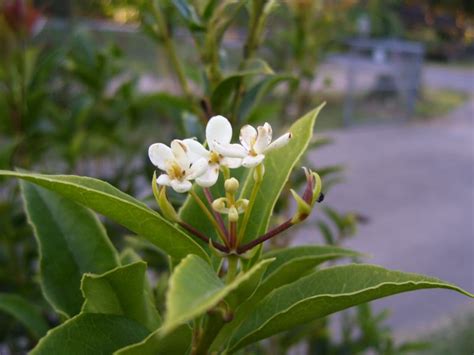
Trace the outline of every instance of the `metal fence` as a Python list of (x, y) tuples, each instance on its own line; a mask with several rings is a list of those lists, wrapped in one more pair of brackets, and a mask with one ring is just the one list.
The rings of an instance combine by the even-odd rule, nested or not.
[(343, 62), (346, 69), (345, 77), (346, 81), (343, 120), (346, 126), (363, 123), (406, 121), (412, 117), (414, 113), (416, 101), (420, 93), (424, 48), (420, 43), (389, 39), (385, 40), (361, 39), (354, 39), (347, 41), (349, 49), (348, 53), (338, 59)]

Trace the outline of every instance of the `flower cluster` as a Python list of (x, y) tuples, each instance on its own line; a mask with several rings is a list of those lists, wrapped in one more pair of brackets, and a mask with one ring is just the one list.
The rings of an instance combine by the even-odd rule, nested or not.
[(230, 123), (224, 116), (214, 116), (209, 121), (206, 127), (206, 136), (207, 148), (195, 139), (173, 140), (169, 147), (161, 143), (156, 143), (150, 146), (148, 151), (150, 160), (156, 167), (164, 172), (156, 180), (158, 185), (165, 186), (170, 186), (177, 192), (184, 193), (191, 189), (193, 180), (202, 187), (209, 187), (214, 185), (217, 181), (220, 171), (227, 168), (233, 169), (242, 166), (248, 168), (259, 166), (264, 160), (267, 153), (273, 149), (283, 146), (291, 139), (291, 133), (286, 133), (272, 142), (272, 127), (267, 123), (256, 128), (246, 124), (240, 131), (240, 144), (231, 143), (233, 131)]

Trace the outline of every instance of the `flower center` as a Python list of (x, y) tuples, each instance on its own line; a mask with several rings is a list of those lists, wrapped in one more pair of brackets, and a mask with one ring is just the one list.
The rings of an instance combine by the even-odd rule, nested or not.
[(221, 156), (221, 155), (214, 151), (211, 151), (210, 153), (209, 160), (209, 164), (219, 164), (222, 157)]
[(185, 170), (182, 169), (178, 163), (174, 162), (173, 162), (168, 165), (167, 173), (172, 180), (177, 179), (177, 180), (181, 180), (184, 178), (185, 174)]

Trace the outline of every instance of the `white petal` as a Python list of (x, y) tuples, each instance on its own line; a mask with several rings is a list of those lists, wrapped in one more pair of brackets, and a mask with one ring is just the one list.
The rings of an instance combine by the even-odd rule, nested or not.
[(170, 186), (170, 183), (171, 181), (168, 175), (166, 174), (161, 174), (156, 180), (157, 184), (163, 186)]
[(265, 123), (264, 126), (260, 126), (257, 128), (258, 132), (256, 141), (254, 147), (254, 151), (257, 153), (263, 153), (270, 143), (272, 138), (272, 131), (271, 126), (267, 123)]
[(229, 121), (225, 117), (218, 115), (211, 118), (207, 124), (206, 129), (206, 139), (210, 149), (214, 151), (214, 141), (222, 144), (226, 144), (230, 143), (232, 136), (232, 127)]
[(240, 133), (239, 139), (241, 143), (247, 150), (251, 150), (252, 147), (255, 142), (257, 137), (257, 133), (256, 129), (252, 126), (250, 125), (246, 125), (241, 128)]
[(267, 130), (270, 137), (270, 142), (272, 138), (272, 129), (271, 125), (267, 122), (265, 122), (263, 127)]
[(179, 193), (183, 193), (188, 191), (191, 189), (192, 185), (193, 184), (189, 181), (187, 180), (183, 180), (181, 181), (176, 179), (172, 179), (170, 183), (172, 188), (177, 192)]
[(195, 179), (200, 176), (204, 174), (210, 167), (209, 168), (208, 160), (204, 158), (200, 158), (200, 159), (194, 162), (191, 167), (187, 170), (186, 179), (191, 180)]
[(264, 152), (266, 152), (265, 153), (277, 148), (281, 147), (287, 144), (290, 140), (292, 136), (292, 135), (290, 132), (283, 135), (278, 138), (267, 147)]
[(220, 161), (221, 165), (225, 166), (232, 169), (240, 167), (242, 164), (242, 159), (240, 158), (235, 158), (225, 157)]
[(193, 139), (185, 139), (182, 141), (188, 148), (188, 156), (191, 162), (193, 162), (201, 158), (209, 159), (209, 151), (200, 143), (197, 140)]
[(246, 157), (248, 153), (244, 147), (239, 144), (222, 144), (215, 142), (214, 143), (214, 147), (217, 152), (225, 157), (241, 158)]
[(249, 168), (254, 167), (258, 165), (264, 160), (265, 156), (263, 154), (259, 154), (256, 156), (248, 156), (244, 158), (242, 162), (242, 166)]
[(149, 157), (152, 163), (160, 169), (162, 170), (166, 170), (167, 161), (173, 161), (174, 159), (173, 153), (169, 147), (161, 143), (155, 143), (150, 146), (148, 152)]
[(171, 149), (173, 153), (175, 159), (181, 167), (185, 170), (189, 168), (190, 162), (187, 154), (189, 149), (187, 147), (182, 141), (178, 140), (173, 140), (171, 143)]
[(219, 169), (217, 165), (214, 164), (211, 168), (206, 171), (206, 173), (205, 173), (196, 179), (196, 183), (201, 186), (204, 187), (209, 187), (214, 185), (217, 181), (219, 173)]

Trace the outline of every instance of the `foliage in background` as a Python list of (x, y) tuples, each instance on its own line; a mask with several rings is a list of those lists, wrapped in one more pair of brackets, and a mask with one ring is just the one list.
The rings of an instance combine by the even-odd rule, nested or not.
[[(212, 114), (224, 114), (235, 123), (260, 122), (267, 120), (287, 126), (320, 99), (309, 90), (317, 63), (336, 38), (332, 36), (343, 21), (340, 7), (304, 2), (251, 1), (194, 2), (194, 6), (185, 1), (144, 2), (131, 13), (139, 14), (144, 31), (165, 50), (170, 72), (174, 73), (178, 85), (148, 94), (137, 92), (137, 76), (124, 65), (122, 54), (116, 46), (98, 47), (87, 33), (79, 33), (67, 47), (58, 50), (23, 39), (18, 51), (19, 59), (9, 60), (6, 72), (19, 76), (7, 79), (12, 83), (27, 83), (27, 89), (7, 91), (13, 99), (1, 106), (6, 117), (14, 118), (19, 110), (26, 119), (6, 155), (5, 166), (84, 174), (104, 178), (131, 194), (143, 194), (143, 143), (159, 134), (163, 137), (182, 135), (202, 137), (204, 125)], [(162, 320), (153, 306), (163, 311), (168, 290), (167, 279), (173, 271), (162, 254), (163, 250), (171, 252), (165, 242), (155, 237), (164, 231), (150, 210), (145, 211), (155, 225), (149, 230), (135, 227), (134, 221), (98, 205), (88, 206), (117, 220), (133, 232), (148, 238), (152, 245), (131, 235), (121, 239), (125, 230), (109, 225), (108, 233), (118, 248), (112, 247), (98, 222), (82, 207), (41, 189), (25, 184), (23, 193), (33, 219), (44, 265), (39, 272), (40, 282), (49, 305), (37, 295), (36, 281), (29, 276), (37, 271), (34, 246), (13, 189), (7, 190), (13, 196), (5, 205), (6, 226), (4, 257), (10, 269), (4, 274), (7, 291), (16, 291), (39, 303), (51, 326), (62, 323), (38, 352), (61, 346), (63, 317), (84, 312), (73, 319), (78, 328), (87, 330), (92, 323), (109, 330), (117, 343), (102, 342), (90, 346), (102, 346), (106, 352), (128, 343), (138, 342), (151, 330), (156, 330)], [(98, 235), (103, 264), (88, 258), (87, 243), (71, 246), (81, 252), (81, 257), (68, 266), (71, 277), (55, 279), (57, 271), (54, 267), (48, 270), (47, 264), (65, 256), (45, 251), (63, 250), (65, 244), (80, 240), (57, 232), (65, 229), (71, 234), (78, 220), (86, 235)], [(337, 237), (327, 231), (335, 223), (337, 236), (352, 234), (358, 215), (350, 213), (345, 216), (325, 207), (327, 218), (316, 222), (330, 245)], [(267, 47), (262, 48), (271, 16), (276, 13), (278, 22), (288, 9), (291, 13), (289, 39), (282, 33)], [(44, 333), (44, 325), (38, 320), (36, 308), (31, 306), (30, 318), (13, 311), (8, 312), (24, 323), (31, 333), (29, 347)], [(32, 216), (39, 207), (74, 217), (71, 225), (62, 225), (41, 215)], [(10, 318), (5, 318), (13, 328), (7, 341), (13, 350), (21, 347), (22, 332)], [(190, 345), (185, 340), (192, 336), (188, 327), (180, 327), (168, 346)], [(326, 187), (330, 185), (331, 173), (336, 183), (339, 167), (321, 167)], [(271, 60), (280, 57), (278, 44), (290, 40), (291, 54), (283, 61)], [(124, 314), (122, 303), (129, 305), (130, 299), (123, 295), (123, 289), (135, 291), (132, 303), (137, 307)], [(272, 219), (276, 222), (289, 212), (287, 203), (280, 203)], [(148, 272), (159, 278), (159, 283), (147, 283), (141, 257), (149, 263)], [(355, 327), (363, 327), (372, 316), (365, 305)], [(292, 175), (291, 186), (301, 186), (304, 180), (299, 173)], [(140, 203), (133, 201), (123, 209), (142, 212)], [(130, 275), (137, 282), (132, 285), (119, 282), (124, 275)], [(106, 192), (128, 201), (132, 198), (105, 188)], [(179, 50), (184, 45), (196, 56), (182, 56)], [(17, 273), (22, 273), (29, 291), (18, 280)], [(182, 197), (173, 194), (172, 201), (178, 205), (182, 203)], [(191, 242), (188, 249), (206, 258)], [(7, 138), (16, 128), (13, 124), (5, 129)], [(308, 333), (308, 343), (322, 340)], [(105, 284), (114, 285), (111, 293), (105, 292)], [(234, 48), (241, 39), (244, 44), (242, 50)], [(105, 304), (107, 299), (117, 299), (117, 304)], [(82, 334), (84, 340), (91, 340), (93, 334)], [(52, 241), (45, 237), (55, 234), (59, 238)], [(249, 28), (245, 33), (233, 23)], [(232, 35), (240, 38), (231, 47)], [(85, 204), (79, 196), (66, 195)], [(27, 59), (29, 50), (38, 54)], [(321, 142), (315, 140), (310, 147), (317, 147)], [(318, 37), (302, 34), (320, 32)], [(318, 328), (327, 331), (324, 321)], [(151, 344), (160, 337), (150, 336)], [(210, 321), (217, 320), (211, 310)], [(216, 313), (228, 311), (217, 307)], [(191, 37), (181, 35), (188, 30)], [(83, 276), (85, 272), (100, 274)], [(22, 232), (24, 239), (16, 239)]]

